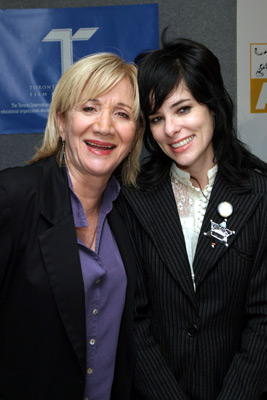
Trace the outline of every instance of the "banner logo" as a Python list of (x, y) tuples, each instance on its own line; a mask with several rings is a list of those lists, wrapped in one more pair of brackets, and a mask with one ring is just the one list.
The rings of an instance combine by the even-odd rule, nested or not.
[(250, 96), (251, 102), (251, 113), (267, 113), (267, 43), (254, 43), (250, 45), (250, 66), (251, 64), (250, 73), (250, 86), (251, 92)]
[(81, 28), (72, 36), (72, 28), (68, 29), (53, 29), (43, 38), (42, 42), (60, 42), (61, 54), (61, 69), (62, 75), (73, 63), (73, 41), (78, 41), (89, 40), (95, 33), (99, 28)]

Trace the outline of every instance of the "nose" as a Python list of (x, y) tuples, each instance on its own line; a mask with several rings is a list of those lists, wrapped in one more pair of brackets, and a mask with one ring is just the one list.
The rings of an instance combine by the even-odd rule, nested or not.
[(113, 130), (112, 117), (109, 110), (102, 110), (101, 114), (100, 112), (95, 123), (94, 129), (95, 131), (96, 132), (104, 136), (112, 134)]
[(180, 130), (180, 126), (178, 122), (178, 121), (171, 117), (166, 117), (165, 120), (165, 134), (170, 137), (173, 137), (175, 133), (179, 132)]

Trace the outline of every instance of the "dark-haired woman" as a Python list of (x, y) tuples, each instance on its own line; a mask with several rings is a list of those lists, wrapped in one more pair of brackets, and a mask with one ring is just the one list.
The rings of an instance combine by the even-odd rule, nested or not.
[(145, 144), (151, 156), (143, 166), (139, 179), (139, 190), (124, 189), (120, 204), (132, 234), (140, 261), (135, 311), (135, 334), (137, 346), (134, 393), (133, 398), (140, 400), (257, 400), (265, 398), (263, 393), (267, 378), (267, 165), (251, 153), (239, 140), (233, 128), (233, 104), (225, 88), (216, 56), (203, 45), (186, 39), (179, 39), (174, 42), (164, 43), (162, 49), (142, 54), (138, 58), (141, 105), (146, 121)]

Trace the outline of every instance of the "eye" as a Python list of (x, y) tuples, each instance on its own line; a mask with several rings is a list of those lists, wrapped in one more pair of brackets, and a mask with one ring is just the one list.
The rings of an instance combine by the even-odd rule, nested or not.
[(154, 117), (150, 117), (149, 120), (150, 124), (156, 124), (160, 122), (163, 118), (161, 116), (158, 116)]
[(191, 106), (184, 106), (180, 108), (176, 111), (180, 114), (185, 114), (189, 112), (190, 112), (191, 108)]
[(119, 117), (126, 119), (129, 119), (130, 117), (128, 114), (122, 111), (120, 111), (116, 113)]
[(87, 113), (89, 113), (95, 111), (95, 108), (91, 106), (86, 106), (82, 108), (83, 111)]

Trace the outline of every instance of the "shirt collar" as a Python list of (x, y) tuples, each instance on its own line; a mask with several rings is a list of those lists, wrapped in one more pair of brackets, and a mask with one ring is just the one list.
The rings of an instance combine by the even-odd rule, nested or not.
[[(172, 163), (171, 169), (170, 172), (170, 176), (174, 177), (187, 186), (191, 188), (195, 188), (190, 179), (190, 174), (187, 172), (177, 167), (176, 163)], [(207, 186), (213, 186), (214, 181), (218, 170), (218, 168), (217, 163), (215, 166), (208, 170), (207, 174), (208, 176), (209, 182)]]
[[(109, 180), (106, 188), (104, 191), (101, 204), (100, 213), (106, 215), (112, 210), (113, 203), (117, 198), (119, 194), (120, 190), (120, 184), (114, 176), (111, 176), (110, 180)], [(70, 197), (73, 214), (75, 227), (86, 227), (88, 226), (86, 217), (83, 206), (80, 200), (76, 194), (75, 194), (70, 176), (67, 169), (68, 183), (70, 191)]]

